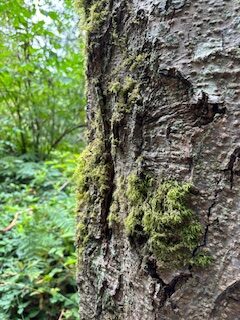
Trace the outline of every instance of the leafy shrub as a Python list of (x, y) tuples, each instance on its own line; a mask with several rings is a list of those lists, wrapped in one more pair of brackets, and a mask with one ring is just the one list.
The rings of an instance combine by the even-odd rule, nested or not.
[(51, 151), (58, 149), (76, 152), (80, 142), (83, 141), (83, 130), (85, 118), (85, 69), (84, 36), (79, 34), (77, 26), (78, 18), (69, 0), (61, 0), (57, 1), (51, 0), (32, 1), (20, 0), (0, 0), (0, 9), (1, 30), (0, 37), (0, 105), (1, 123), (0, 152), (20, 154), (31, 154), (34, 159), (46, 159)]
[(8, 157), (0, 159), (0, 199), (1, 229), (9, 225), (18, 211), (19, 215), (16, 225), (9, 231), (0, 233), (0, 319), (6, 320), (29, 319), (58, 319), (62, 311), (64, 319), (78, 319), (78, 305), (75, 278), (75, 268), (76, 256), (74, 247), (75, 221), (74, 212), (75, 208), (73, 190), (71, 179), (76, 159), (72, 154), (55, 152), (51, 160), (37, 163), (26, 161), (20, 158)]

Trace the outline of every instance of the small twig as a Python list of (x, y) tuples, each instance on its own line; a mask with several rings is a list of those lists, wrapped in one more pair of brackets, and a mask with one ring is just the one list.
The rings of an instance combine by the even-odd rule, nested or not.
[(51, 145), (48, 152), (49, 155), (51, 151), (57, 147), (57, 146), (62, 140), (65, 136), (71, 133), (77, 129), (81, 128), (85, 128), (88, 126), (85, 124), (79, 124), (75, 126), (74, 127), (65, 129), (60, 135)]
[(14, 217), (14, 218), (10, 224), (6, 227), (0, 230), (0, 232), (4, 233), (9, 231), (16, 225), (19, 214), (19, 212), (17, 212)]
[(60, 187), (58, 191), (61, 192), (62, 191), (70, 184), (71, 180), (66, 181), (61, 187)]
[(65, 312), (64, 308), (61, 312), (59, 317), (58, 320), (63, 320), (63, 317)]

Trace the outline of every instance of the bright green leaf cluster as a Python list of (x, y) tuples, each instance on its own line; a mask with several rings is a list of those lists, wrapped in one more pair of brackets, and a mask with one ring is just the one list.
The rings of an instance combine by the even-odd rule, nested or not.
[(79, 35), (77, 28), (77, 16), (69, 4), (69, 0), (63, 0), (57, 5), (55, 0), (29, 1), (2, 0), (0, 4), (1, 31), (0, 38), (0, 102), (1, 124), (0, 152), (31, 155), (35, 159), (44, 159), (56, 148), (75, 152), (79, 143), (79, 137), (82, 132), (81, 125), (84, 125), (85, 115), (85, 66), (84, 37)]

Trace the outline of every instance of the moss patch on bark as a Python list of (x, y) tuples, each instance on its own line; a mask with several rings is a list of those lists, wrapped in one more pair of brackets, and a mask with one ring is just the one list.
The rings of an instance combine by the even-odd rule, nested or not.
[(97, 219), (95, 205), (97, 206), (96, 201), (99, 202), (103, 199), (105, 193), (109, 188), (107, 175), (108, 171), (108, 166), (106, 162), (104, 150), (104, 141), (99, 137), (92, 141), (82, 153), (79, 159), (78, 166), (76, 173), (78, 209), (77, 240), (79, 255), (79, 257), (87, 244), (91, 236), (91, 232), (89, 226), (92, 223)]
[(76, 0), (76, 5), (80, 10), (80, 11), (84, 12), (85, 18), (85, 23), (84, 27), (86, 31), (91, 32), (98, 31), (102, 24), (105, 20), (108, 15), (108, 8), (109, 0), (97, 0), (93, 1), (81, 0)]
[(140, 92), (139, 85), (136, 80), (129, 76), (127, 76), (122, 83), (119, 81), (111, 82), (108, 89), (110, 93), (114, 94), (116, 97), (116, 102), (112, 117), (112, 123), (119, 123), (123, 119), (125, 115), (131, 113), (134, 104), (139, 98), (140, 100)]
[(181, 183), (174, 181), (166, 181), (161, 183), (157, 183), (152, 179), (146, 177), (142, 179), (133, 173), (128, 179), (127, 197), (130, 205), (130, 211), (125, 221), (125, 227), (128, 235), (137, 241), (141, 241), (141, 238), (146, 237), (148, 250), (153, 253), (159, 263), (163, 267), (180, 267), (189, 265), (205, 266), (210, 262), (210, 258), (203, 253), (193, 258), (193, 250), (198, 247), (203, 234), (202, 226), (198, 220), (197, 216), (189, 206), (188, 200), (191, 189), (190, 183)]

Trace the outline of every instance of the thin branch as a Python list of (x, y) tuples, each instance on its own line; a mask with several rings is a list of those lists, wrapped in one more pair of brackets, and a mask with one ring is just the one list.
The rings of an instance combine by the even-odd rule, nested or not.
[(59, 317), (58, 320), (63, 320), (63, 317), (65, 312), (64, 308), (61, 312)]
[(54, 141), (50, 147), (49, 153), (58, 145), (65, 136), (69, 134), (75, 130), (79, 128), (85, 128), (88, 126), (85, 124), (79, 124), (71, 128), (64, 130), (62, 134)]
[(17, 212), (14, 217), (14, 218), (10, 224), (6, 227), (0, 230), (1, 233), (5, 233), (9, 231), (16, 225), (19, 214), (19, 212)]
[(71, 179), (67, 181), (59, 188), (58, 192), (59, 191), (60, 192), (64, 190), (71, 182), (72, 179)]

